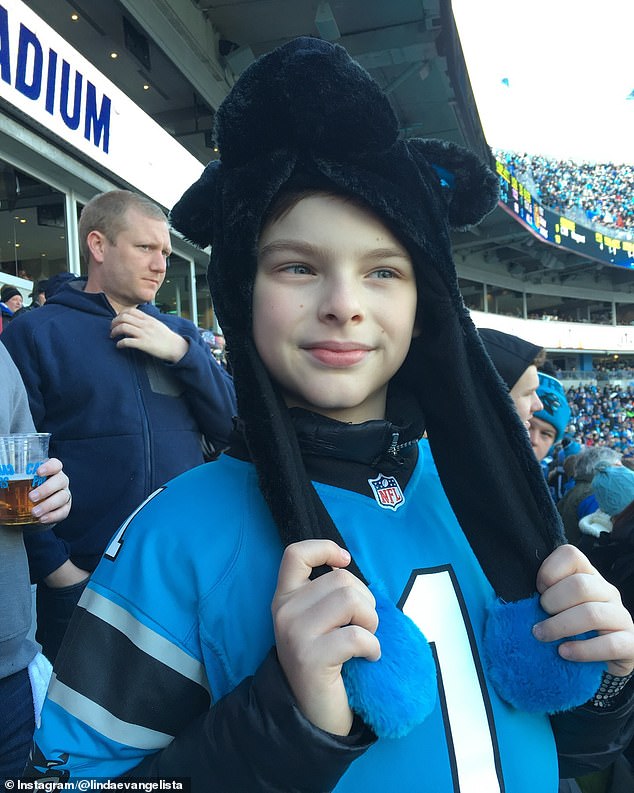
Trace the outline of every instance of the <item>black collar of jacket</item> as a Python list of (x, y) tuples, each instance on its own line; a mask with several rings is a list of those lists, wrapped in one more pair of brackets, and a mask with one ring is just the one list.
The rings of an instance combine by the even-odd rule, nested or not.
[[(291, 408), (290, 413), (308, 475), (312, 480), (373, 496), (367, 481), (370, 474), (379, 472), (397, 475), (402, 488), (406, 486), (418, 459), (417, 445), (424, 432), (424, 417), (414, 397), (396, 389), (391, 389), (388, 398), (386, 419), (369, 421), (359, 424), (344, 423), (301, 408)], [(229, 455), (246, 461), (251, 460), (239, 419), (230, 444)]]

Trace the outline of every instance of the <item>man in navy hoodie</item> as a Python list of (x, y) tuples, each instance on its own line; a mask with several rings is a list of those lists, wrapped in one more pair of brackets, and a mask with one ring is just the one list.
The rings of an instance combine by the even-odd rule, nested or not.
[(37, 582), (38, 639), (51, 662), (55, 658), (72, 612), (111, 535), (127, 515), (164, 482), (204, 461), (204, 454), (226, 447), (236, 410), (232, 379), (213, 359), (194, 324), (179, 317), (162, 314), (151, 304), (165, 277), (171, 247), (168, 224), (162, 210), (144, 197), (119, 189), (96, 196), (84, 207), (79, 224), (80, 249), (88, 265), (88, 278), (67, 282), (38, 312), (30, 312), (2, 334), (2, 340), (23, 375), (36, 428), (52, 433), (51, 455), (61, 458), (73, 483), (74, 502), (69, 518), (58, 526), (28, 538), (28, 550), (32, 581)]

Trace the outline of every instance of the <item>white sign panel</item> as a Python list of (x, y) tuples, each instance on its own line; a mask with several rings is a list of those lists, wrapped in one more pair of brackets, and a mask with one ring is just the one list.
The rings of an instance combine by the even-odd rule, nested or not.
[(121, 178), (165, 207), (170, 208), (187, 188), (200, 176), (204, 166), (146, 114), (20, 0), (0, 0), (0, 97), (49, 130), (88, 157)]
[(552, 351), (559, 350), (573, 352), (593, 352), (630, 353), (634, 352), (634, 327), (589, 324), (580, 322), (572, 322), (518, 319), (490, 313), (470, 311), (471, 318), (477, 327), (491, 328), (517, 336)]

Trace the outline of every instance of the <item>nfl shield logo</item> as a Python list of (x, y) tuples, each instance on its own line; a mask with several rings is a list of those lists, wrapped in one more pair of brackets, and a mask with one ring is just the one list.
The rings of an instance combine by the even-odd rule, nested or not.
[(382, 508), (395, 510), (404, 503), (404, 495), (397, 480), (393, 477), (380, 474), (374, 479), (369, 479), (368, 481), (373, 491), (375, 499)]

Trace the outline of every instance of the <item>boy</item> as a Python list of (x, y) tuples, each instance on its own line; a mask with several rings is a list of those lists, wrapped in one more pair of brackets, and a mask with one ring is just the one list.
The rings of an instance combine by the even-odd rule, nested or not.
[[(218, 113), (216, 132), (222, 155), (174, 207), (173, 223), (200, 246), (212, 243), (211, 287), (228, 344), (239, 401), (240, 420), (231, 453), (160, 488), (116, 533), (90, 583), (60, 651), (33, 757), (34, 770), (58, 776), (188, 776), (195, 789), (221, 791), (427, 790), (434, 791), (556, 791), (558, 753), (567, 773), (619, 748), (632, 730), (632, 693), (628, 676), (634, 667), (634, 628), (616, 595), (576, 549), (561, 547), (560, 527), (522, 426), (461, 303), (449, 248), (449, 227), (475, 223), (496, 204), (496, 178), (464, 150), (434, 141), (399, 141), (394, 116), (383, 93), (341, 48), (315, 39), (299, 39), (262, 58), (245, 72)], [(539, 590), (543, 609), (513, 620), (504, 635), (521, 624), (526, 651), (499, 638), (496, 611), (516, 613), (496, 599), (536, 604)], [(577, 706), (593, 697), (602, 679), (618, 690), (605, 710), (590, 704), (551, 719), (544, 712)], [(561, 666), (575, 678), (569, 686), (550, 686)], [(558, 641), (593, 628), (602, 634), (586, 641)]]

